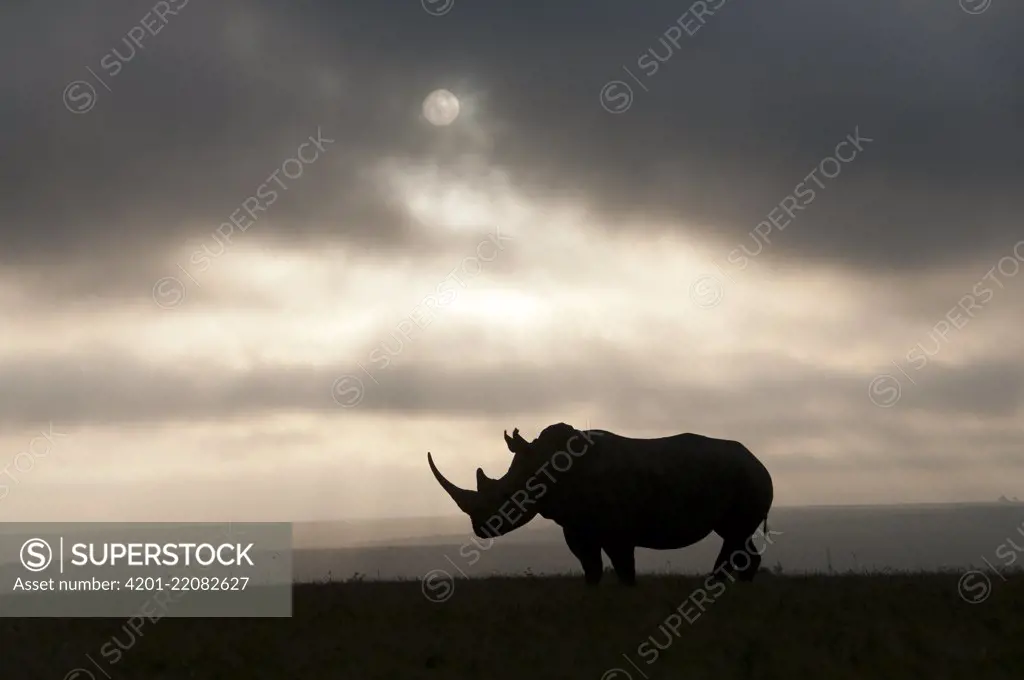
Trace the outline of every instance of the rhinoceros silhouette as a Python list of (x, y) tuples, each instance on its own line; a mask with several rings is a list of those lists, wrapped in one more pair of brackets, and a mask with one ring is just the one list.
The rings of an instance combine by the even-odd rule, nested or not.
[(767, 531), (767, 517), (773, 501), (773, 483), (767, 468), (741, 443), (689, 433), (650, 439), (629, 438), (602, 430), (579, 430), (563, 422), (546, 427), (533, 442), (527, 442), (516, 429), (504, 438), (509, 451), (514, 454), (508, 471), (500, 479), (491, 479), (478, 467), (476, 491), (461, 488), (443, 477), (428, 451), (428, 463), (435, 478), (470, 520), (475, 534), (483, 539), (504, 535), (528, 523), (538, 514), (561, 525), (568, 548), (581, 563), (587, 584), (599, 584), (603, 572), (602, 551), (607, 554), (621, 583), (635, 584), (635, 551), (637, 547), (660, 550), (688, 547), (714, 532), (724, 540), (712, 572), (714, 578), (735, 573), (740, 580), (753, 581), (762, 560), (752, 540), (760, 525)]

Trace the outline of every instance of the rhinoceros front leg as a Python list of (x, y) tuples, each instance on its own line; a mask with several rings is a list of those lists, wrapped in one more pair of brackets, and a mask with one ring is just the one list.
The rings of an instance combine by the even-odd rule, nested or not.
[(631, 586), (636, 584), (635, 563), (635, 551), (634, 546), (630, 545), (617, 545), (605, 546), (604, 550), (608, 555), (614, 569), (619, 580), (622, 584)]
[(563, 531), (564, 537), (570, 550), (580, 562), (583, 569), (586, 585), (597, 585), (601, 580), (603, 568), (600, 543), (589, 536), (584, 532), (578, 531), (565, 527)]

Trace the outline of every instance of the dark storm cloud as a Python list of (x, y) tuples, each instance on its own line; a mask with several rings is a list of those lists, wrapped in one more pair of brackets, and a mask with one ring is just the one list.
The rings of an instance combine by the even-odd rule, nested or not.
[[(658, 39), (686, 14), (690, 3), (656, 3), (640, 10), (632, 6), (530, 3), (464, 7), (426, 23), (401, 21), (399, 11), (376, 23), (366, 19), (367, 35), (388, 35), (375, 76), (394, 68), (396, 88), (460, 78), (486, 91), (484, 118), (496, 119), (495, 159), (514, 169), (517, 182), (541, 193), (579, 195), (607, 216), (666, 216), (716, 229), (714, 236), (758, 250), (749, 233), (760, 223), (783, 215), (773, 209), (803, 183), (817, 194), (786, 230), (773, 229), (771, 256), (813, 256), (861, 267), (899, 268), (949, 262), (981, 250), (1004, 249), (1017, 241), (1022, 203), (1013, 188), (1024, 176), (1017, 157), (1024, 148), (1024, 135), (1016, 122), (1024, 113), (1024, 98), (1014, 75), (1024, 56), (1017, 34), (1024, 26), (1024, 7), (1003, 3), (976, 17), (964, 13), (956, 3), (812, 2), (801, 0), (761, 3), (732, 0), (722, 5), (695, 34), (660, 43)], [(601, 108), (598, 94), (609, 79), (629, 80), (624, 65), (643, 80), (646, 90), (631, 82), (636, 99), (628, 111), (613, 116)], [(830, 163), (816, 172), (824, 188), (807, 177), (827, 156), (852, 153), (835, 147), (856, 131), (871, 140), (836, 176)], [(417, 54), (417, 64), (403, 70), (392, 67), (408, 52)], [(652, 64), (648, 48), (669, 59), (645, 71), (638, 62)]]
[[(985, 438), (969, 428), (954, 432), (975, 455), (983, 455), (987, 442), (1001, 447), (1011, 442), (1000, 429), (1024, 404), (1024, 394), (1010, 385), (1021, 385), (1024, 374), (1018, 365), (967, 367), (953, 371), (932, 367), (937, 379), (905, 393), (894, 409), (878, 409), (868, 398), (869, 375), (825, 370), (775, 358), (772, 370), (754, 371), (742, 385), (726, 388), (668, 378), (644, 361), (622, 362), (619, 354), (588, 347), (587, 359), (550, 368), (522, 362), (492, 367), (446, 367), (430, 361), (409, 362), (374, 373), (374, 383), (354, 364), (327, 366), (266, 364), (244, 372), (226, 372), (198, 362), (159, 365), (125, 357), (117, 352), (74, 355), (59, 359), (30, 359), (0, 363), (0, 383), (18, 388), (0, 392), (0, 426), (19, 427), (51, 422), (67, 427), (75, 425), (120, 425), (145, 422), (208, 421), (282, 413), (318, 413), (344, 421), (362, 414), (456, 415), (508, 421), (508, 426), (530, 427), (527, 421), (550, 424), (585, 405), (595, 427), (653, 432), (692, 431), (714, 436), (757, 440), (758, 445), (783, 445), (794, 454), (807, 449), (801, 440), (829, 441), (831, 446), (862, 447), (861, 440), (885, 443), (912, 456), (922, 452), (924, 443), (942, 447), (956, 425), (949, 414), (988, 424)], [(351, 377), (338, 389), (338, 379), (344, 375), (361, 377), (361, 398), (353, 398)]]
[[(638, 7), (577, 2), (459, 3), (444, 17), (431, 17), (413, 0), (353, 4), (312, 0), (290, 3), (188, 2), (111, 77), (101, 64), (115, 46), (127, 55), (125, 37), (157, 3), (91, 1), (32, 4), (5, 11), (0, 35), (8, 68), (2, 88), (2, 264), (26, 267), (67, 263), (106, 271), (105, 285), (117, 286), (129, 252), (132, 268), (160, 275), (169, 251), (210, 234), (319, 126), (335, 142), (254, 229), (310, 246), (332, 238), (375, 249), (410, 247), (421, 236), (405, 211), (374, 191), (361, 174), (375, 159), (396, 154), (447, 162), (469, 138), (460, 128), (430, 129), (417, 118), (422, 97), (435, 86), (480, 96), (479, 121), (494, 134), (492, 156), (524, 189), (557, 196), (578, 196), (609, 217), (646, 214), (714, 228), (716, 238), (759, 249), (749, 231), (782, 213), (772, 210), (804, 182), (818, 193), (784, 230), (771, 226), (767, 256), (817, 257), (856, 267), (891, 268), (941, 264), (978, 251), (1011, 247), (1020, 229), (1024, 99), (1018, 76), (1024, 57), (1024, 5), (996, 1), (984, 14), (969, 16), (954, 1), (929, 3), (707, 0), (715, 10), (695, 33), (690, 3), (660, 2)], [(805, 178), (854, 130), (873, 141), (821, 188)], [(87, 66), (107, 80), (90, 112), (75, 116), (60, 100), (67, 83), (91, 78)], [(600, 88), (615, 78), (631, 83), (636, 97), (628, 111), (614, 116), (600, 106)], [(626, 77), (623, 65), (642, 80), (646, 91)], [(653, 70), (649, 47), (666, 60)], [(337, 93), (320, 87), (335, 77)]]
[[(257, 220), (244, 235), (236, 228), (235, 241), (250, 237), (315, 248), (333, 239), (383, 251), (398, 244), (420, 248), (433, 245), (402, 207), (380, 193), (365, 174), (380, 153), (390, 149), (387, 131), (368, 139), (359, 126), (382, 101), (365, 101), (351, 88), (344, 68), (335, 70), (331, 44), (312, 43), (288, 20), (240, 3), (175, 2), (179, 12), (154, 25), (153, 3), (67, 3), (60, 13), (51, 8), (21, 9), (5, 25), (6, 52), (25, 57), (8, 77), (5, 98), (14, 95), (3, 117), (4, 154), (0, 174), (5, 196), (0, 213), (3, 243), (0, 262), (37, 275), (64, 292), (102, 293), (121, 284), (147, 290), (173, 259), (170, 252), (211, 241), (214, 230), (237, 214), (246, 223), (254, 222), (242, 204), (258, 194)], [(94, 108), (78, 115), (69, 111), (60, 95), (73, 78), (88, 81), (96, 94)], [(144, 23), (160, 31), (142, 36), (142, 49), (126, 41), (125, 33)], [(75, 107), (88, 100), (80, 84), (69, 101)], [(281, 166), (301, 155), (313, 161), (301, 165)], [(245, 46), (249, 25), (243, 19), (253, 20), (252, 45)], [(91, 68), (111, 88), (109, 92), (89, 73)]]

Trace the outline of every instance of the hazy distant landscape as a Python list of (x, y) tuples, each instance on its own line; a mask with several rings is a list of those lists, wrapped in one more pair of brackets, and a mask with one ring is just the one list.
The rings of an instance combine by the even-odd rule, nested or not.
[[(781, 508), (773, 509), (768, 521), (773, 543), (765, 548), (763, 568), (780, 568), (786, 573), (819, 573), (868, 570), (933, 571), (986, 567), (985, 560), (994, 568), (1024, 566), (1024, 557), (1009, 541), (1024, 547), (1024, 503), (1005, 501), (1000, 503)], [(490, 542), (474, 537), (464, 517), (429, 517), (293, 524), (293, 573), (296, 583), (357, 578), (375, 580), (420, 579), (429, 572), (443, 570), (453, 578), (499, 575), (578, 573), (579, 564), (566, 547), (560, 527), (539, 517), (522, 529)], [(637, 572), (700, 574), (708, 572), (722, 541), (715, 534), (686, 549), (662, 551), (637, 549)], [(0, 550), (0, 564), (16, 561), (16, 545)]]
[[(999, 569), (1009, 561), (995, 553), (1009, 539), (1024, 547), (1024, 504), (1008, 502), (985, 504), (783, 508), (773, 509), (768, 522), (774, 543), (765, 549), (763, 567), (781, 566), (785, 573), (802, 573), (859, 570), (929, 571), (985, 567), (984, 558)], [(472, 535), (465, 518), (439, 518), (435, 520), (391, 520), (363, 523), (295, 525), (295, 576), (298, 581), (345, 579), (357, 574), (368, 579), (422, 578), (426, 573), (440, 569), (455, 577), (506, 574), (557, 574), (579, 571), (579, 563), (566, 548), (560, 527), (539, 518), (521, 530), (495, 540), (491, 544)], [(722, 542), (714, 535), (687, 549), (666, 551), (637, 550), (637, 572), (682, 573), (707, 573)], [(1024, 555), (1017, 555), (1011, 566), (1024, 565)], [(384, 534), (373, 539), (373, 530)], [(344, 547), (330, 549), (331, 542)]]

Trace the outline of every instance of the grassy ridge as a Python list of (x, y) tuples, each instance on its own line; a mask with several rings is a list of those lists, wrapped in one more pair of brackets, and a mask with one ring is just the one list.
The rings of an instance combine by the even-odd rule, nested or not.
[(60, 680), (76, 667), (90, 670), (98, 680), (106, 677), (86, 658), (89, 654), (112, 679), (231, 679), (334, 678), (355, 680), (425, 678), (637, 680), (647, 678), (752, 678), (796, 680), (999, 678), (1024, 678), (1024, 575), (993, 579), (989, 598), (977, 604), (966, 603), (958, 593), (959, 574), (795, 576), (762, 575), (754, 584), (737, 583), (694, 597), (704, 578), (679, 576), (646, 576), (635, 589), (623, 588), (611, 577), (596, 590), (587, 591), (577, 577), (498, 578), (454, 581), (454, 589), (425, 589), (436, 598), (448, 594), (444, 602), (428, 601), (420, 582), (357, 582), (295, 586), (293, 619), (164, 619), (144, 623), (136, 634), (119, 619), (70, 620), (0, 619), (0, 678)]

